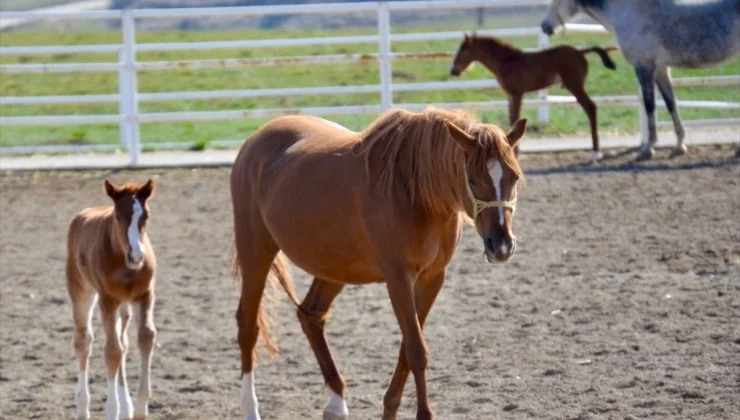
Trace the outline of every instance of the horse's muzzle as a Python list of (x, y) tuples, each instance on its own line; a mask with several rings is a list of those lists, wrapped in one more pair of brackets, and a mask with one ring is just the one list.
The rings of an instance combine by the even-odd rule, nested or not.
[(506, 235), (501, 235), (499, 236), (489, 236), (484, 239), (485, 255), (489, 263), (507, 263), (515, 251), (516, 247), (515, 239)]
[(453, 76), (459, 76), (461, 73), (459, 69), (455, 66), (453, 65), (450, 70), (450, 74)]
[(541, 29), (545, 34), (549, 36), (553, 35), (554, 31), (554, 29), (552, 25), (547, 21), (543, 21), (541, 24)]
[(143, 253), (134, 253), (130, 248), (126, 254), (126, 264), (129, 268), (133, 270), (137, 270), (141, 268), (143, 264), (144, 258)]

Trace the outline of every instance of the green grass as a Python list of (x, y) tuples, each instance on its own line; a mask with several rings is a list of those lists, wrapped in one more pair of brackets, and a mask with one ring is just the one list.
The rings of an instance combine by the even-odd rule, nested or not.
[[(138, 76), (139, 92), (161, 92), (375, 84), (379, 83), (378, 63), (344, 63), (340, 64), (292, 65), (222, 69), (143, 71)], [(0, 96), (90, 94), (116, 93), (118, 88), (117, 73), (87, 73), (51, 74), (3, 74), (0, 78)], [(373, 104), (380, 103), (378, 94), (348, 94), (203, 101), (145, 102), (140, 104), (140, 112), (166, 112)], [(266, 120), (246, 119), (233, 121), (154, 123), (141, 125), (143, 144), (176, 141), (192, 142), (196, 148), (205, 147), (216, 140), (237, 140), (245, 138)], [(118, 127), (113, 125), (4, 127), (0, 132), (0, 146), (42, 144), (118, 143)], [(377, 44), (360, 45), (146, 53), (139, 54), (140, 61), (304, 55), (377, 52)], [(139, 32), (138, 42), (178, 42), (372, 34), (374, 29), (334, 31), (259, 31), (255, 30), (212, 32)], [(611, 53), (618, 66), (616, 73), (605, 69), (596, 55), (589, 55), (590, 67), (587, 90), (592, 96), (633, 95), (637, 93), (637, 83), (632, 69), (618, 53)], [(120, 33), (97, 31), (82, 33), (56, 33), (49, 31), (8, 32), (0, 37), (0, 45), (106, 44), (121, 42)], [(449, 80), (449, 60), (408, 60), (393, 62), (393, 83), (437, 81)], [(393, 98), (396, 103), (426, 103), (505, 100), (501, 90), (465, 90), (396, 93)], [(588, 120), (580, 108), (552, 107), (550, 125), (532, 127), (529, 135), (588, 134)], [(1, 106), (1, 116), (98, 114), (118, 113), (118, 104), (88, 105)], [(635, 107), (604, 107), (599, 108), (600, 132), (635, 132), (639, 128)], [(0, 63), (55, 63), (117, 61), (113, 54), (59, 54), (43, 56), (0, 56)], [(737, 86), (676, 88), (677, 96), (683, 100), (696, 99), (740, 102), (740, 90)], [(412, 52), (454, 51), (459, 41), (393, 43), (393, 51)], [(569, 34), (552, 38), (552, 44), (595, 45), (615, 45), (610, 35)], [(740, 74), (740, 56), (723, 65), (703, 70), (673, 70), (673, 77)], [(683, 119), (740, 117), (739, 111), (699, 110), (682, 108)], [(368, 124), (376, 115), (329, 117), (353, 129), (360, 129)], [(461, 80), (493, 78), (483, 66), (477, 65), (462, 75)], [(506, 125), (505, 111), (480, 112), (489, 122)], [(455, 30), (448, 25), (438, 27), (393, 29), (397, 32)], [(535, 47), (536, 39), (532, 37), (512, 39), (519, 47)], [(523, 115), (536, 122), (536, 109), (526, 109)], [(569, 94), (559, 87), (550, 89), (551, 95)], [(665, 111), (661, 111), (660, 120), (670, 119)]]

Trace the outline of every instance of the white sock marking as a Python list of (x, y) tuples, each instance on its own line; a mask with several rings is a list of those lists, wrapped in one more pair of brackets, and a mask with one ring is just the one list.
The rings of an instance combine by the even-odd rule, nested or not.
[(133, 404), (127, 387), (123, 387), (119, 384), (117, 388), (118, 393), (119, 409), (119, 419), (132, 419), (134, 413), (133, 408)]
[(257, 398), (254, 383), (254, 376), (252, 371), (247, 373), (243, 373), (242, 377), (241, 400), (242, 411), (245, 417), (245, 420), (260, 420)]
[(331, 391), (331, 396), (329, 401), (325, 407), (323, 412), (326, 412), (343, 417), (348, 417), (348, 408), (344, 399), (333, 391)]
[[(497, 201), (502, 201), (501, 183), (503, 176), (503, 168), (501, 164), (498, 160), (492, 160), (488, 165), (489, 174), (493, 182), (494, 187)], [(498, 207), (499, 219), (500, 226), (503, 227), (505, 222), (504, 215), (504, 210), (502, 207)]]
[(76, 420), (89, 419), (90, 415), (89, 408), (90, 397), (88, 385), (88, 374), (87, 370), (78, 372), (78, 377), (75, 395), (77, 409)]
[(131, 248), (131, 258), (133, 263), (139, 268), (143, 262), (144, 250), (144, 246), (141, 241), (139, 226), (139, 222), (143, 212), (143, 208), (141, 203), (138, 199), (134, 199), (133, 208), (133, 212), (130, 225), (127, 230), (128, 241)]
[(119, 420), (119, 407), (117, 395), (117, 382), (116, 378), (107, 381), (107, 396), (105, 406), (106, 420)]

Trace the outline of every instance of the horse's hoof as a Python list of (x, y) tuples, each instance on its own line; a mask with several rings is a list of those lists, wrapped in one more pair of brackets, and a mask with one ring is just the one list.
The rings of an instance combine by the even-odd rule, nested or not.
[(593, 151), (592, 153), (589, 161), (591, 164), (599, 162), (603, 157), (603, 153), (600, 151)]
[(347, 420), (348, 416), (344, 414), (340, 414), (327, 411), (323, 411), (323, 420)]
[(655, 153), (654, 149), (650, 146), (649, 148), (641, 150), (637, 157), (636, 161), (645, 161), (650, 160), (654, 157)]
[(683, 145), (678, 146), (673, 150), (672, 155), (673, 156), (678, 156), (685, 155), (688, 153), (688, 149), (686, 145), (685, 144), (681, 144)]

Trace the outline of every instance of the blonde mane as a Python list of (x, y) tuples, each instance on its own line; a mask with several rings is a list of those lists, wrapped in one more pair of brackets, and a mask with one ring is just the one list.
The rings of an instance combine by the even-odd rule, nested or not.
[(505, 132), (493, 125), (477, 123), (475, 117), (463, 111), (448, 111), (430, 107), (418, 114), (401, 109), (393, 109), (386, 112), (360, 134), (359, 152), (365, 154), (365, 169), (370, 183), (380, 192), (388, 197), (399, 190), (407, 197), (411, 205), (419, 205), (434, 216), (441, 216), (463, 211), (462, 198), (464, 193), (465, 169), (466, 162), (463, 150), (451, 137), (443, 120), (449, 120), (475, 137), (479, 144), (476, 155), (469, 157), (473, 165), (484, 167), (493, 156), (523, 179), (523, 174), (512, 149), (507, 142)]

